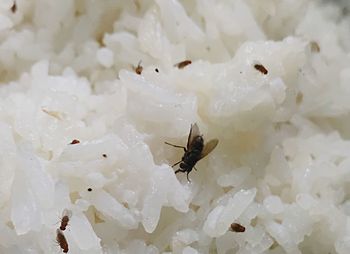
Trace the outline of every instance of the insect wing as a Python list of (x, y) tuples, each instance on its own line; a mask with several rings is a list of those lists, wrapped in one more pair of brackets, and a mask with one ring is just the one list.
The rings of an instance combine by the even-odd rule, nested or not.
[(62, 217), (67, 216), (69, 218), (73, 217), (72, 216), (72, 211), (67, 209), (64, 209), (62, 213)]
[(190, 133), (189, 133), (187, 145), (187, 149), (189, 149), (193, 140), (196, 136), (200, 135), (198, 126), (195, 122), (195, 124), (191, 125)]
[(218, 139), (213, 139), (211, 140), (205, 144), (205, 145), (201, 154), (200, 160), (201, 159), (207, 155), (216, 147), (218, 143)]

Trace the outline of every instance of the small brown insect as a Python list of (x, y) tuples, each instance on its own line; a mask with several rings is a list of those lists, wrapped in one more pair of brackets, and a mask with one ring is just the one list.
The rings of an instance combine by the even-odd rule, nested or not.
[(12, 13), (15, 13), (17, 10), (17, 6), (16, 1), (14, 1), (12, 6), (11, 9)]
[(90, 188), (86, 189), (90, 192), (92, 191), (92, 188)]
[(311, 51), (314, 52), (318, 53), (320, 52), (320, 48), (319, 44), (315, 41), (311, 41), (310, 44)]
[(105, 158), (107, 158), (107, 154), (103, 154), (101, 155)]
[(184, 149), (184, 154), (181, 160), (173, 165), (171, 166), (173, 167), (179, 164), (180, 169), (176, 170), (175, 173), (182, 172), (187, 173), (187, 180), (190, 181), (188, 177), (189, 173), (191, 172), (193, 168), (196, 170), (195, 165), (196, 163), (207, 155), (216, 147), (218, 143), (218, 139), (213, 139), (208, 142), (204, 145), (204, 139), (200, 134), (199, 129), (196, 123), (191, 125), (190, 132), (188, 138), (187, 145), (186, 147), (170, 144), (172, 143), (165, 142), (165, 144), (170, 145), (174, 147)]
[(260, 64), (256, 64), (255, 63), (254, 68), (259, 71), (263, 74), (266, 75), (268, 74), (268, 70), (262, 65)]
[(143, 70), (143, 68), (141, 64), (141, 62), (140, 60), (138, 64), (135, 68), (134, 66), (133, 68), (136, 74), (141, 75)]
[(63, 231), (65, 230), (67, 226), (72, 215), (72, 212), (70, 210), (66, 209), (65, 209), (62, 214), (61, 223), (60, 228), (59, 229)]
[(245, 232), (245, 227), (237, 223), (232, 223), (230, 226), (230, 230), (233, 232), (237, 232), (242, 233), (240, 232)]
[(69, 249), (68, 247), (68, 243), (63, 233), (60, 229), (57, 229), (56, 231), (57, 235), (56, 236), (56, 240), (63, 252), (64, 253), (68, 253)]
[(299, 91), (296, 96), (296, 100), (295, 98), (296, 102), (297, 105), (301, 104), (302, 100), (303, 102), (303, 93)]
[(183, 61), (178, 63), (173, 66), (180, 68), (178, 69), (182, 69), (188, 65), (192, 63), (192, 61), (190, 60), (185, 60)]
[(75, 144), (79, 144), (81, 142), (79, 140), (75, 139), (73, 140), (72, 140), (70, 144), (73, 144), (71, 145)]
[(159, 72), (158, 68), (155, 68), (155, 72), (159, 73)]

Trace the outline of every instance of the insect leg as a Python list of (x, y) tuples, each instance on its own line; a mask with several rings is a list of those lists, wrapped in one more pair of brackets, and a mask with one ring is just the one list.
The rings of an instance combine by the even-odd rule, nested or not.
[(186, 148), (182, 146), (176, 145), (166, 142), (165, 143), (165, 144), (178, 148), (183, 148), (186, 153), (187, 149)]
[(177, 165), (183, 161), (180, 161), (178, 162), (171, 166), (173, 167)]
[(192, 182), (188, 179), (190, 178), (188, 177), (190, 172), (187, 172), (187, 178), (188, 182)]
[(179, 169), (175, 171), (175, 175), (176, 174), (179, 172), (186, 172), (186, 170), (180, 169)]

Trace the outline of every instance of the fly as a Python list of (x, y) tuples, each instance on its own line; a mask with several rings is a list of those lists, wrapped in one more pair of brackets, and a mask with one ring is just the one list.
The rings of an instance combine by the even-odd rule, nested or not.
[(196, 123), (191, 126), (186, 147), (170, 144), (172, 143), (165, 142), (165, 144), (175, 147), (184, 149), (184, 154), (181, 160), (173, 165), (171, 166), (173, 167), (179, 164), (179, 169), (175, 171), (175, 175), (179, 172), (187, 173), (187, 180), (190, 181), (188, 177), (189, 173), (191, 172), (193, 168), (197, 170), (195, 167), (196, 163), (207, 155), (216, 147), (218, 143), (218, 139), (213, 139), (208, 142), (204, 145), (204, 140), (202, 135), (200, 134), (199, 129)]

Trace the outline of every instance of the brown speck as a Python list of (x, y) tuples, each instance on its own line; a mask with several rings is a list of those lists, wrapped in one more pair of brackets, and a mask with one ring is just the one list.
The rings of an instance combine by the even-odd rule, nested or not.
[(263, 74), (266, 75), (268, 74), (268, 70), (262, 65), (260, 64), (256, 64), (255, 63), (254, 68), (259, 71)]
[(295, 100), (297, 105), (301, 104), (303, 100), (303, 93), (299, 91), (296, 96), (296, 99)]
[(178, 69), (182, 69), (188, 65), (189, 65), (193, 62), (190, 60), (185, 60), (183, 61), (178, 63), (173, 66), (180, 68)]
[(240, 232), (245, 232), (245, 227), (237, 223), (232, 223), (230, 227), (230, 230), (233, 232), (237, 232), (242, 233)]
[(60, 230), (64, 231), (66, 228), (72, 215), (72, 212), (69, 210), (65, 209), (62, 214), (60, 229)]
[(143, 70), (143, 68), (141, 64), (141, 60), (136, 67), (133, 67), (134, 70), (136, 74), (141, 75)]
[(318, 43), (314, 41), (311, 41), (310, 44), (311, 51), (314, 52), (319, 53), (320, 51), (320, 47)]
[(56, 232), (57, 233), (56, 240), (59, 245), (61, 248), (63, 252), (64, 253), (68, 253), (68, 249), (69, 250), (67, 241), (63, 233), (60, 229), (57, 229)]
[(105, 158), (107, 158), (107, 154), (103, 154), (101, 155)]
[(86, 189), (90, 192), (92, 191), (92, 188), (90, 188)]
[(159, 73), (159, 72), (158, 68), (155, 68), (155, 72)]
[(16, 1), (14, 1), (12, 6), (11, 9), (12, 13), (16, 13), (17, 9), (17, 6)]
[(81, 142), (79, 140), (75, 139), (73, 140), (72, 140), (70, 144), (72, 145), (74, 144), (78, 144)]

